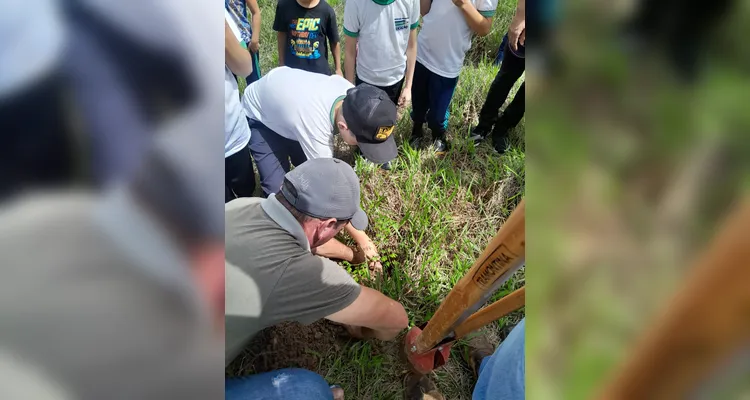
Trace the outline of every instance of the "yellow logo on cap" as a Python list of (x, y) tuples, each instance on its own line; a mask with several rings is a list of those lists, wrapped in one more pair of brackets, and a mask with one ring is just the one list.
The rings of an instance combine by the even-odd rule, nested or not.
[(379, 127), (375, 137), (378, 140), (383, 141), (387, 139), (392, 133), (394, 129), (394, 126), (382, 126), (384, 127)]

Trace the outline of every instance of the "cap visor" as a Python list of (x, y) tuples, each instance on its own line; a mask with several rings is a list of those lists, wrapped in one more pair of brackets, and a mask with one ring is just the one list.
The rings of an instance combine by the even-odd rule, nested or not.
[(355, 214), (352, 218), (350, 222), (351, 222), (352, 226), (358, 230), (363, 231), (367, 229), (368, 224), (368, 220), (367, 216), (364, 211), (360, 208)]
[(386, 141), (379, 143), (368, 143), (360, 142), (358, 145), (364, 156), (370, 161), (377, 164), (383, 164), (394, 159), (398, 154), (394, 136), (392, 134)]

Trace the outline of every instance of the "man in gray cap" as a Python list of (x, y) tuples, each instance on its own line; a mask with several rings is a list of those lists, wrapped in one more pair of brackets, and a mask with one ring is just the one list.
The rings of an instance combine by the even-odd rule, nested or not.
[[(311, 251), (329, 241), (349, 222), (358, 230), (367, 228), (367, 217), (360, 207), (360, 183), (351, 166), (341, 160), (330, 158), (319, 158), (306, 161), (285, 175), (280, 192), (265, 199), (255, 198), (242, 198), (231, 201), (225, 207), (225, 258), (237, 269), (226, 273), (225, 343), (226, 355), (225, 363), (229, 364), (242, 350), (256, 333), (266, 327), (285, 321), (294, 321), (309, 324), (323, 318), (346, 325), (350, 333), (356, 337), (373, 337), (385, 340), (391, 340), (408, 325), (408, 318), (402, 305), (373, 289), (357, 284), (342, 267), (328, 259), (314, 255)], [(256, 296), (249, 298), (249, 292), (257, 292)]]

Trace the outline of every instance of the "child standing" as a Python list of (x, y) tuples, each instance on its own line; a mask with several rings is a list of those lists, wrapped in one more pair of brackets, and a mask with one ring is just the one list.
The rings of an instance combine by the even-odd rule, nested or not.
[[(328, 57), (328, 46), (333, 57), (336, 74), (343, 76), (340, 60), (340, 48), (338, 30), (335, 11), (325, 0), (280, 0), (277, 6), (273, 29), (277, 32), (279, 66), (286, 66), (327, 75), (331, 75)], [(327, 40), (329, 46), (325, 45)]]
[[(256, 0), (225, 0), (225, 9), (230, 14), (235, 25), (239, 30), (241, 43), (250, 53), (252, 57), (253, 68), (253, 72), (245, 78), (247, 85), (261, 78), (258, 53), (260, 46), (259, 41), (260, 37), (261, 21), (260, 9)], [(251, 15), (251, 21), (248, 21), (248, 10)]]
[(412, 82), (417, 52), (416, 29), (419, 25), (420, 11), (419, 0), (346, 0), (344, 17), (344, 34), (348, 37), (345, 44), (345, 68), (346, 78), (354, 84), (366, 83), (384, 90), (393, 102), (401, 108), (406, 107), (411, 100)]
[(426, 121), (435, 139), (432, 144), (436, 151), (441, 152), (448, 150), (448, 143), (445, 136), (448, 124), (449, 108), (466, 53), (470, 49), (472, 33), (483, 37), (491, 31), (492, 21), (497, 5), (497, 0), (463, 0), (441, 1), (421, 0), (421, 12), (423, 16), (423, 26), (419, 36), (419, 42), (414, 77), (412, 113), (413, 127), (411, 143), (414, 148), (419, 147), (423, 136), (423, 125)]

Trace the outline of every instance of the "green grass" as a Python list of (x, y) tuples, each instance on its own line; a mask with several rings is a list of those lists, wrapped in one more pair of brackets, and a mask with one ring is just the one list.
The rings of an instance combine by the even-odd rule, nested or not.
[[(460, 77), (450, 109), (449, 137), (453, 147), (447, 155), (439, 158), (434, 152), (413, 150), (405, 143), (412, 126), (407, 114), (399, 122), (396, 132), (400, 153), (390, 172), (383, 171), (354, 154), (348, 146), (338, 143), (338, 157), (353, 162), (362, 184), (363, 206), (370, 219), (368, 233), (378, 246), (384, 267), (389, 273), (385, 279), (371, 280), (362, 268), (344, 265), (356, 279), (401, 302), (406, 309), (412, 325), (428, 320), (449, 291), (471, 266), (523, 195), (525, 182), (525, 146), (523, 121), (511, 136), (511, 149), (501, 157), (493, 152), (487, 142), (476, 147), (466, 139), (498, 68), (490, 64), (515, 8), (515, 1), (502, 1), (491, 34), (475, 41)], [(351, 341), (340, 353), (321, 358), (327, 381), (343, 386), (347, 399), (398, 399), (403, 397), (403, 380), (407, 367), (399, 360), (398, 351), (402, 343), (400, 336), (395, 342)], [(474, 378), (460, 359), (464, 341), (455, 346), (449, 363), (434, 374), (433, 379), (448, 400), (470, 399)], [(272, 28), (276, 2), (261, 0), (262, 20), (260, 67), (264, 73), (277, 65), (276, 35)], [(496, 343), (523, 314), (523, 310), (504, 318), (483, 331)], [(495, 299), (525, 284), (523, 268), (506, 284)], [(343, 1), (331, 0), (339, 20), (339, 30), (343, 27)]]

